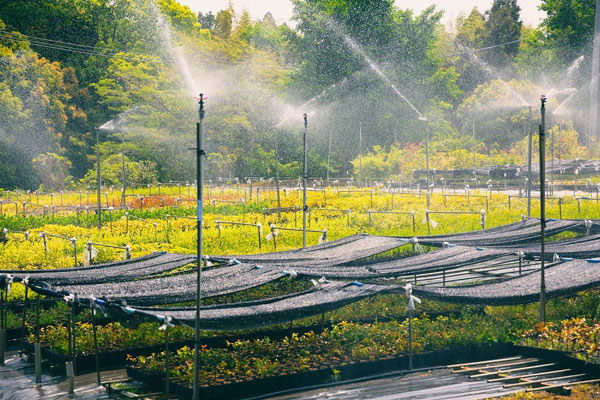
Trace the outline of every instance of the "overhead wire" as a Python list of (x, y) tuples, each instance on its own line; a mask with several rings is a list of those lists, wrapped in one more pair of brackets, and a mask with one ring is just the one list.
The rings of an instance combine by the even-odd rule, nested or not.
[[(140, 57), (151, 57), (151, 54), (139, 53), (128, 51), (116, 51), (94, 46), (82, 45), (74, 43), (53, 40), (27, 35), (0, 30), (0, 38), (4, 38), (16, 41), (22, 43), (27, 43), (33, 46), (82, 54), (92, 56), (98, 56), (107, 58), (111, 58), (117, 56), (121, 58)], [(209, 63), (203, 62), (195, 62), (199, 67), (210, 68), (221, 68), (238, 66), (250, 69), (259, 70), (282, 70), (291, 67), (279, 65), (250, 63), (238, 63), (240, 64), (221, 62), (213, 62)]]

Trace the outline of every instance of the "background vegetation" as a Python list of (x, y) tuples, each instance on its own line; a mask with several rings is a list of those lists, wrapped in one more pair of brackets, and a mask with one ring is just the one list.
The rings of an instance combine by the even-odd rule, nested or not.
[[(124, 137), (129, 182), (143, 184), (153, 181), (192, 181), (196, 176), (190, 148), (194, 144), (196, 102), (192, 98), (202, 91), (209, 97), (206, 123), (209, 178), (275, 175), (274, 138), (278, 134), (281, 176), (298, 177), (301, 157), (301, 113), (316, 111), (309, 124), (309, 176), (326, 176), (329, 157), (331, 176), (342, 177), (357, 175), (358, 153), (363, 150), (363, 177), (405, 175), (424, 165), (424, 125), (417, 114), (428, 117), (434, 168), (461, 168), (489, 164), (523, 163), (529, 103), (536, 109), (539, 93), (549, 94), (550, 124), (562, 127), (562, 139), (555, 138), (562, 158), (591, 157), (596, 150), (585, 137), (586, 97), (589, 75), (595, 1), (543, 0), (541, 7), (548, 15), (537, 28), (523, 25), (516, 0), (496, 1), (490, 10), (475, 9), (444, 27), (441, 23), (442, 12), (432, 7), (419, 14), (398, 8), (392, 0), (369, 2), (354, 0), (293, 0), (295, 27), (278, 25), (270, 13), (254, 21), (246, 11), (228, 8), (216, 14), (195, 14), (175, 0), (41, 0), (34, 2), (6, 0), (0, 4), (0, 154), (0, 188), (11, 189), (16, 187), (57, 189), (94, 183), (95, 128), (114, 118), (118, 129), (100, 134), (100, 151), (107, 184), (119, 185), (118, 159), (108, 157), (120, 154)], [(393, 91), (391, 83), (414, 104), (414, 110)], [(388, 83), (373, 71), (369, 61), (390, 79)], [(358, 146), (360, 126), (363, 147)], [(273, 128), (286, 117), (289, 122)]]

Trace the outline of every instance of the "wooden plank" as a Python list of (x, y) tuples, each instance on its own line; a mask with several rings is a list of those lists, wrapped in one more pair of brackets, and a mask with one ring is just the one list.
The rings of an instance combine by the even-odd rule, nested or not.
[(520, 358), (521, 361), (517, 361), (508, 363), (504, 363), (493, 365), (489, 365), (481, 366), (473, 368), (469, 368), (463, 367), (463, 369), (457, 372), (477, 372), (481, 370), (483, 368), (498, 368), (512, 366), (516, 365), (520, 365), (537, 362), (540, 360), (536, 359), (524, 359)]
[(461, 364), (447, 365), (447, 368), (453, 368), (467, 366), (477, 365), (482, 364), (486, 364), (498, 362), (510, 361), (523, 358), (521, 357), (523, 356), (516, 356), (512, 357), (497, 359), (482, 361), (466, 363)]
[(586, 375), (585, 373), (581, 373), (579, 374), (575, 374), (564, 376), (560, 376), (556, 377), (546, 378), (539, 380), (526, 380), (523, 382), (515, 383), (511, 384), (503, 385), (504, 388), (516, 387), (519, 386), (544, 383), (548, 381), (550, 381), (562, 379), (569, 379), (577, 377), (581, 377)]
[(537, 388), (529, 388), (528, 387), (527, 392), (537, 391), (551, 389), (560, 388), (564, 388), (577, 385), (593, 383), (600, 382), (600, 379), (593, 379), (591, 380), (581, 381), (562, 384), (543, 387)]
[(471, 378), (482, 377), (494, 375), (504, 374), (510, 372), (529, 370), (546, 367), (556, 365), (556, 363), (548, 363), (546, 364), (534, 365), (530, 366), (517, 368), (500, 370), (493, 372), (488, 372), (480, 374), (475, 375), (471, 375)]
[(523, 378), (527, 378), (537, 376), (542, 376), (571, 371), (568, 368), (567, 369), (563, 369), (559, 370), (542, 372), (538, 373), (533, 373), (521, 375), (517, 375), (504, 377), (500, 378), (488, 379), (488, 382), (500, 382), (504, 381), (515, 380)]

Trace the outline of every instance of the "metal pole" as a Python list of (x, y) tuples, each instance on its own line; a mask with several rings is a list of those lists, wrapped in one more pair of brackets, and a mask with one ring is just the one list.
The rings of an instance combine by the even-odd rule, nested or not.
[(97, 383), (99, 387), (101, 384), (101, 376), (99, 360), (99, 351), (97, 337), (97, 330), (95, 314), (96, 314), (96, 307), (95, 300), (91, 298), (90, 303), (90, 307), (92, 323), (93, 333), (93, 337), (95, 357), (95, 363)]
[(473, 146), (472, 150), (473, 154), (473, 177), (476, 177), (476, 153), (475, 134), (475, 127), (474, 118), (472, 118), (472, 132)]
[(551, 169), (550, 190), (550, 195), (552, 195), (552, 190), (554, 183), (554, 157), (555, 133), (555, 129), (551, 129), (551, 144), (550, 148), (551, 152)]
[(199, 107), (199, 121), (197, 124), (197, 144), (196, 148), (197, 180), (197, 258), (198, 266), (197, 271), (195, 329), (194, 343), (193, 396), (193, 400), (199, 400), (199, 367), (200, 335), (200, 328), (199, 323), (200, 317), (201, 295), (201, 278), (202, 256), (202, 237), (203, 203), (203, 161), (202, 157), (204, 156), (203, 141), (204, 102), (203, 94), (200, 94)]
[(596, 2), (595, 13), (595, 22), (593, 44), (592, 64), (590, 92), (588, 135), (588, 147), (590, 143), (590, 138), (597, 136), (598, 108), (598, 91), (600, 67), (600, 2)]
[(308, 117), (306, 113), (303, 114), (304, 122), (303, 147), (303, 195), (303, 248), (307, 247), (306, 246), (306, 237), (307, 215), (307, 180), (308, 176), (307, 167), (307, 127), (308, 123), (307, 119)]
[(359, 179), (358, 186), (361, 187), (362, 185), (362, 122), (359, 122)]
[(430, 174), (429, 165), (429, 152), (428, 145), (429, 139), (428, 122), (429, 121), (425, 120), (425, 132), (426, 162), (426, 180), (427, 190), (429, 190), (429, 178)]
[(98, 229), (101, 229), (101, 181), (100, 164), (100, 160), (99, 137), (99, 130), (100, 129), (96, 128), (96, 138), (97, 172), (97, 203), (98, 225)]
[(331, 151), (332, 137), (332, 133), (330, 129), (329, 136), (328, 154), (327, 163), (327, 182), (329, 185), (330, 175), (330, 159)]
[(540, 163), (540, 208), (541, 230), (541, 261), (540, 278), (540, 300), (539, 321), (544, 323), (545, 319), (546, 293), (545, 280), (545, 186), (545, 106), (546, 98), (543, 94), (540, 98), (541, 102), (541, 123), (539, 126), (539, 141)]
[(532, 179), (533, 179), (532, 174), (532, 142), (533, 130), (532, 113), (532, 109), (529, 105), (529, 126), (528, 149), (528, 174), (527, 197), (527, 215), (529, 219), (531, 216), (531, 201)]
[(122, 199), (122, 203), (121, 208), (124, 209), (126, 204), (126, 178), (125, 159), (125, 148), (124, 150), (125, 138), (124, 133), (122, 133)]
[[(276, 181), (277, 203), (277, 210), (278, 220), (282, 219), (281, 218), (281, 205), (280, 198), (279, 169), (279, 165), (278, 142), (278, 137), (277, 130), (275, 127), (275, 144), (276, 174)], [(260, 234), (259, 237), (260, 239)]]
[(413, 311), (409, 309), (408, 313), (409, 325), (409, 369), (412, 370), (413, 368), (413, 357), (412, 332), (412, 327)]

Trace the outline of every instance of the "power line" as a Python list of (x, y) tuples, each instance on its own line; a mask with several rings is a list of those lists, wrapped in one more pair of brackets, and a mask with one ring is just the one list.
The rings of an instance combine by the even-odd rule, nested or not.
[[(27, 43), (33, 46), (38, 47), (64, 51), (93, 56), (99, 56), (107, 58), (111, 58), (117, 56), (123, 58), (143, 56), (147, 57), (152, 55), (127, 51), (112, 51), (107, 49), (96, 47), (61, 41), (50, 40), (28, 35), (0, 30), (0, 38), (4, 38), (16, 41), (22, 43)], [(220, 68), (241, 66), (249, 69), (258, 70), (273, 70), (291, 68), (288, 66), (272, 65), (268, 64), (238, 63), (239, 64), (222, 62), (223, 63), (194, 63), (198, 66), (208, 68)]]
[[(470, 49), (470, 52), (474, 53), (488, 50), (500, 47), (506, 46), (512, 44), (519, 43), (523, 40), (522, 39), (519, 39), (515, 40), (498, 44), (481, 48), (475, 49)], [(448, 54), (440, 56), (444, 58), (461, 56), (464, 53), (460, 53)]]

